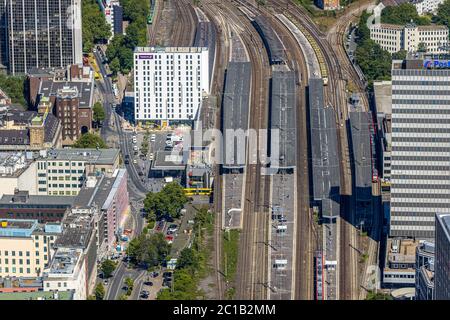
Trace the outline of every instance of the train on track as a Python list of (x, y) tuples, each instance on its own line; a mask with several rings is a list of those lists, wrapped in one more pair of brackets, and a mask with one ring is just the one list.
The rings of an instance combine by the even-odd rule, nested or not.
[(154, 1), (151, 1), (150, 9), (149, 13), (147, 17), (147, 24), (151, 25), (153, 22), (155, 7), (156, 0), (152, 0)]
[(373, 121), (373, 117), (371, 113), (371, 121), (372, 119), (370, 126), (370, 135), (371, 155), (372, 175), (372, 182), (376, 183), (377, 181), (378, 183), (378, 178), (379, 176), (377, 167), (376, 163), (377, 163), (376, 157), (377, 159), (376, 146), (376, 141), (375, 124)]
[(315, 269), (314, 280), (314, 294), (315, 300), (324, 300), (323, 287), (323, 275), (324, 257), (321, 251), (317, 251), (314, 258), (314, 265)]
[(268, 53), (269, 61), (271, 65), (280, 64), (286, 64), (287, 59), (284, 46), (280, 39), (271, 26), (269, 22), (266, 17), (260, 15), (255, 17), (252, 23), (262, 39)]

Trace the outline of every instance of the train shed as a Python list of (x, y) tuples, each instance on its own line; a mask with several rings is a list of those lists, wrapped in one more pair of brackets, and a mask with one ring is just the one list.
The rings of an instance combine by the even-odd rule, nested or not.
[(323, 94), (323, 79), (310, 78), (309, 81), (309, 110), (311, 154), (313, 187), (313, 195), (314, 201), (320, 208), (322, 217), (332, 219), (340, 215), (340, 177), (339, 158), (337, 144), (337, 136), (335, 111), (330, 107), (325, 106)]
[(370, 137), (371, 137), (370, 127), (372, 124), (371, 114), (367, 112), (350, 112), (349, 115), (350, 133), (350, 143), (352, 158), (352, 168), (354, 180), (353, 182), (354, 188), (353, 194), (355, 195), (356, 203), (357, 219), (364, 222), (365, 225), (369, 224), (371, 210), (372, 190), (372, 162)]
[(223, 96), (222, 111), (223, 149), (223, 161), (222, 168), (229, 170), (243, 170), (246, 164), (246, 135), (249, 125), (249, 100), (251, 80), (251, 66), (250, 62), (229, 62), (226, 73), (224, 93)]
[(253, 25), (260, 35), (268, 52), (269, 60), (271, 65), (276, 64), (285, 64), (286, 60), (285, 49), (280, 39), (271, 26), (266, 17), (259, 15), (254, 18)]
[(271, 87), (270, 114), (270, 153), (272, 158), (278, 155), (273, 151), (276, 146), (279, 150), (278, 159), (271, 159), (271, 168), (275, 168), (279, 170), (286, 170), (290, 172), (294, 170), (296, 166), (296, 152), (297, 148), (296, 139), (296, 108), (297, 104), (296, 95), (296, 77), (295, 72), (287, 70), (284, 66), (274, 66), (272, 74)]

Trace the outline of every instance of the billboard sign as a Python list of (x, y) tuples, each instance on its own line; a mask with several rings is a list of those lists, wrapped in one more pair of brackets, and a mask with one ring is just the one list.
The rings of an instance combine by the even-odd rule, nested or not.
[(148, 54), (142, 55), (143, 54), (139, 55), (139, 59), (153, 59), (153, 55), (152, 54)]
[(424, 60), (423, 65), (424, 68), (429, 69), (450, 69), (450, 60)]

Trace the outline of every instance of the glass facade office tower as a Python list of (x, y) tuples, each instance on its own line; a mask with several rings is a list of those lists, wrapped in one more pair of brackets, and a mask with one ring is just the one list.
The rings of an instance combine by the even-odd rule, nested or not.
[(0, 33), (1, 59), (3, 64), (7, 66), (9, 73), (14, 74), (20, 74), (27, 73), (30, 69), (38, 67), (63, 67), (76, 63), (82, 63), (81, 5), (81, 0), (0, 0)]
[(432, 59), (416, 59), (412, 60), (393, 61), (392, 72), (392, 142), (391, 203), (390, 236), (395, 237), (413, 237), (421, 239), (427, 239), (434, 238), (435, 220), (435, 212), (450, 213), (450, 90), (450, 69), (441, 67), (436, 68)]
[(442, 214), (438, 213), (436, 216), (436, 239), (435, 268), (435, 293), (434, 300), (450, 300), (450, 214)]

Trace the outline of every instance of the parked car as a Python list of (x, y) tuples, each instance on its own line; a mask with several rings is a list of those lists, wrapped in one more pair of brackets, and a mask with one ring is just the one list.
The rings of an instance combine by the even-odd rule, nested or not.
[(158, 221), (156, 225), (156, 229), (154, 230), (158, 231), (162, 231), (162, 230), (164, 227), (165, 221), (163, 220), (159, 220), (161, 221)]
[(154, 134), (152, 134), (150, 138), (151, 143), (152, 142), (155, 142), (156, 138), (156, 135)]
[(166, 241), (170, 244), (173, 243), (174, 237), (171, 235), (169, 235), (165, 237)]
[(168, 231), (174, 232), (178, 230), (178, 225), (174, 224), (172, 224), (168, 227)]

